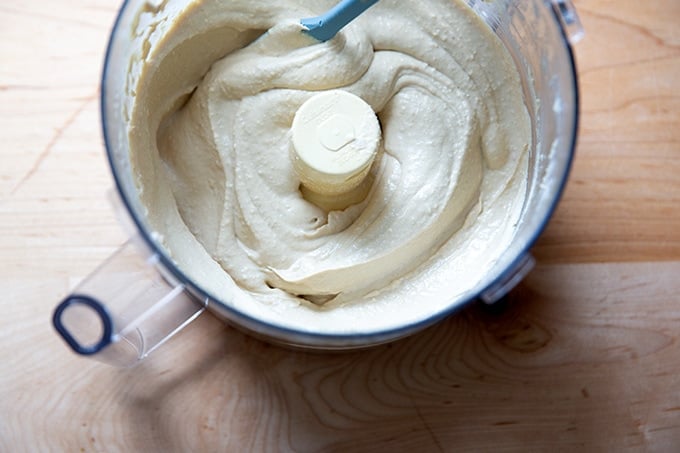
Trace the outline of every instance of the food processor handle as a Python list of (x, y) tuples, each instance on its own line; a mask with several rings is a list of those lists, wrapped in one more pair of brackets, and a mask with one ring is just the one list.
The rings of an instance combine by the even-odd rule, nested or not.
[(187, 325), (205, 310), (208, 301), (200, 302), (187, 292), (183, 284), (176, 282), (158, 266), (158, 256), (150, 252), (138, 237), (133, 237), (124, 244), (108, 259), (82, 282), (56, 308), (53, 315), (53, 326), (74, 352), (114, 365), (125, 367), (133, 366)]

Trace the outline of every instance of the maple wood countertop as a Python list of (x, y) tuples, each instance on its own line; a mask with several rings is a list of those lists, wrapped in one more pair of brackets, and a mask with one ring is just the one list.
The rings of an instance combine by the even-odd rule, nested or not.
[(676, 451), (680, 442), (680, 4), (677, 0), (637, 1), (580, 0), (575, 3), (588, 34), (576, 47), (582, 98), (581, 135), (570, 181), (556, 214), (533, 251), (539, 264), (502, 307), (492, 310), (474, 306), (408, 339), (364, 351), (335, 354), (292, 352), (248, 338), (207, 314), (137, 367), (124, 371), (75, 356), (56, 335), (49, 323), (54, 304), (126, 239), (105, 197), (112, 182), (103, 152), (98, 115), (98, 82), (105, 45), (119, 2), (106, 0), (4, 0), (0, 5), (0, 286), (2, 297), (0, 323), (0, 451), (402, 451), (570, 449)]

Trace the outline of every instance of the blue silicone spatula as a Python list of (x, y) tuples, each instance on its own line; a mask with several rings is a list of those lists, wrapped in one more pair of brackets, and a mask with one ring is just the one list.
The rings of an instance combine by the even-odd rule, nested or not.
[(329, 40), (337, 34), (337, 32), (349, 23), (367, 9), (379, 0), (342, 0), (327, 12), (319, 16), (302, 19), (300, 22), (305, 28), (304, 32), (322, 42)]

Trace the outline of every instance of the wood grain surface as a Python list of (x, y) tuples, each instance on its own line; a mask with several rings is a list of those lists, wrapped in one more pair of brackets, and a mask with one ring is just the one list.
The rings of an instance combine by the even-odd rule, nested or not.
[(680, 1), (584, 0), (575, 1), (588, 35), (576, 48), (582, 95), (581, 135), (570, 182), (555, 216), (534, 249), (538, 266), (500, 307), (474, 306), (411, 338), (364, 351), (332, 354), (291, 351), (253, 340), (206, 314), (135, 369), (119, 370), (72, 355), (50, 326), (52, 308), (72, 287), (126, 239), (105, 197), (112, 184), (103, 153), (98, 114), (98, 83), (106, 40), (119, 4), (109, 0), (5, 0), (0, 3), (0, 290), (0, 452), (45, 451), (497, 451), (678, 451), (680, 447), (680, 25)]

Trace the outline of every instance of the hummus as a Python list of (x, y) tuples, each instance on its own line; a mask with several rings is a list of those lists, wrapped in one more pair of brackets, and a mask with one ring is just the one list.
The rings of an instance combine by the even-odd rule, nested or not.
[[(148, 227), (179, 268), (217, 300), (248, 315), (288, 328), (329, 333), (360, 332), (391, 328), (422, 320), (472, 291), (512, 241), (526, 195), (531, 123), (523, 98), (519, 75), (508, 52), (489, 27), (462, 1), (379, 2), (326, 43), (320, 43), (302, 32), (299, 19), (320, 14), (335, 2), (294, 0), (271, 2), (201, 0), (192, 2), (171, 19), (156, 23), (143, 56), (129, 67), (135, 74), (128, 88), (135, 98), (129, 113), (131, 162)], [(342, 209), (323, 209), (305, 198), (291, 160), (291, 125), (298, 108), (313, 95), (325, 90), (344, 90), (361, 98), (376, 112), (381, 128), (380, 154), (371, 167), (365, 196)]]

